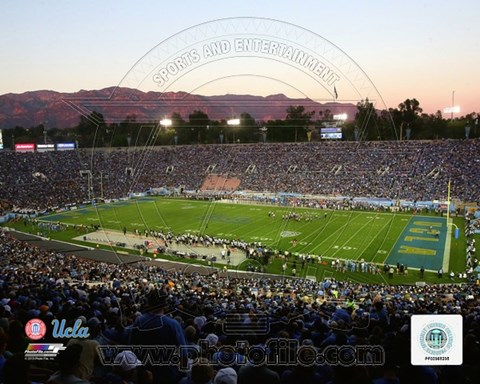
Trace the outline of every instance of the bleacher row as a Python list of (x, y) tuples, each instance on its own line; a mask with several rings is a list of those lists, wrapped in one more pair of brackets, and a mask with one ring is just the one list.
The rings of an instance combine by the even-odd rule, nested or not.
[[(236, 189), (266, 192), (280, 192), (357, 197), (381, 197), (397, 199), (422, 200), (446, 199), (447, 195), (447, 186), (450, 179), (452, 197), (465, 201), (477, 202), (480, 179), (480, 140), (446, 140), (442, 141), (364, 142), (327, 142), (311, 143), (178, 146), (119, 149), (95, 149), (41, 153), (17, 153), (6, 151), (0, 153), (0, 196), (4, 208), (18, 207), (34, 209), (41, 209), (79, 202), (92, 198), (116, 198), (125, 196), (131, 192), (142, 192), (150, 188), (173, 187), (182, 187), (189, 190), (199, 190), (208, 176), (213, 174), (230, 181), (237, 178), (240, 182)], [(225, 183), (220, 182), (209, 187), (221, 191)]]
[[(217, 273), (206, 275), (180, 270), (166, 270), (150, 263), (116, 265), (96, 262), (45, 250), (16, 239), (0, 230), (0, 382), (7, 384), (46, 383), (165, 383), (170, 384), (274, 383), (278, 384), (309, 383), (330, 384), (361, 383), (472, 384), (480, 381), (480, 307), (478, 285), (450, 285), (394, 286), (345, 282), (328, 279), (317, 282), (306, 279), (276, 279)], [(410, 364), (410, 319), (413, 314), (438, 314), (463, 315), (463, 364), (459, 366), (414, 366)], [(259, 347), (271, 356), (282, 357), (285, 350), (266, 348), (269, 340), (277, 341), (289, 346), (288, 352), (298, 352), (301, 346), (306, 346), (316, 353), (334, 347), (382, 347), (383, 362), (359, 365), (325, 364), (302, 365), (295, 359), (289, 362), (251, 366)], [(95, 358), (99, 347), (127, 347), (132, 344), (150, 346), (188, 346), (205, 360), (194, 363), (187, 372), (181, 372), (176, 364), (153, 364), (145, 360), (145, 355), (138, 355), (147, 365), (142, 367), (105, 365)], [(26, 361), (24, 352), (31, 341), (24, 335), (25, 323), (34, 318), (41, 319), (47, 325), (47, 332), (41, 342), (66, 344), (68, 349), (53, 361)], [(70, 326), (78, 320), (89, 328), (89, 337), (85, 339), (56, 338), (51, 325), (54, 319), (65, 319)], [(164, 298), (162, 320), (172, 328), (169, 333), (159, 327), (150, 330), (148, 342), (136, 343), (137, 328), (160, 314), (151, 297)], [(234, 351), (235, 359), (220, 358), (213, 348), (222, 348), (226, 352)], [(146, 367), (151, 373), (150, 380), (133, 379), (132, 372), (142, 373)], [(247, 341), (252, 348), (233, 349), (240, 341)], [(227, 368), (231, 381), (219, 381), (223, 374)], [(72, 357), (74, 345), (82, 346)], [(247, 379), (254, 373), (257, 380)], [(155, 287), (164, 292), (160, 297)], [(277, 349), (280, 345), (268, 344)]]

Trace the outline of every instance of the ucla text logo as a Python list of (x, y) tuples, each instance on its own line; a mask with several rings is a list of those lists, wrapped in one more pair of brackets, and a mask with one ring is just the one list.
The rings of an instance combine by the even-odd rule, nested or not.
[(76, 320), (73, 327), (66, 327), (66, 320), (64, 319), (60, 321), (55, 318), (52, 322), (53, 327), (53, 332), (52, 334), (54, 338), (87, 338), (90, 336), (88, 327), (82, 327), (82, 321), (79, 319)]

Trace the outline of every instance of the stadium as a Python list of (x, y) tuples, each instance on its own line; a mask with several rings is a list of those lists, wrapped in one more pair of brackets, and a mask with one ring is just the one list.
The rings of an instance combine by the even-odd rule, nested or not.
[[(444, 136), (410, 138), (410, 123), (419, 132), (428, 117), (400, 109), (383, 114), (366, 100), (354, 104), (355, 123), (323, 116), (315, 121), (306, 109), (288, 106), (285, 121), (247, 126), (250, 115), (233, 120), (209, 118), (195, 109), (191, 116), (202, 117), (202, 130), (196, 118), (181, 122), (175, 110), (162, 111), (163, 118), (148, 122), (105, 120), (98, 111), (81, 114), (71, 142), (40, 135), (13, 139), (0, 153), (0, 346), (0, 378), (3, 383), (56, 382), (201, 384), (206, 383), (475, 383), (480, 379), (480, 268), (475, 244), (480, 232), (480, 211), (478, 207), (480, 140), (475, 129), (463, 138)], [(428, 357), (414, 365), (417, 343)], [(380, 129), (382, 115), (392, 132)], [(409, 131), (397, 136), (396, 123)], [(130, 100), (120, 105), (143, 104)], [(159, 71), (165, 83), (168, 73)], [(232, 104), (228, 108), (249, 108)]]

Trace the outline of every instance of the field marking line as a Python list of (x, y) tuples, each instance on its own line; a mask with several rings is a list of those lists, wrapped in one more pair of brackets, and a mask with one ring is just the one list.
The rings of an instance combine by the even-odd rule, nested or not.
[[(335, 257), (335, 255), (355, 237), (356, 237), (359, 232), (361, 231), (368, 225), (375, 220), (375, 219), (376, 216), (371, 219), (370, 219), (363, 225), (344, 242), (333, 254), (332, 257)], [(361, 216), (360, 214), (359, 216)]]
[[(346, 223), (342, 225), (333, 232), (323, 240), (323, 241), (318, 244), (312, 249), (312, 253), (315, 253), (315, 250), (325, 243), (330, 237), (334, 236), (340, 231), (344, 231), (346, 226), (348, 226), (350, 219), (346, 222)], [(326, 251), (327, 252), (333, 245), (329, 247), (328, 247)], [(361, 215), (357, 215), (353, 220), (357, 217), (358, 217)], [(341, 232), (339, 236), (338, 234), (338, 239), (341, 235)], [(352, 213), (354, 212), (352, 211), (351, 211)]]
[[(281, 233), (285, 231), (288, 226), (289, 222), (289, 220), (285, 220), (282, 218), (280, 225), (276, 234), (275, 235), (272, 246), (273, 245), (278, 248), (281, 240), (282, 240)], [(291, 209), (286, 212), (286, 214), (289, 214), (295, 210), (295, 207), (292, 206)], [(282, 216), (284, 215), (283, 213)]]
[[(303, 206), (298, 207), (294, 207), (286, 206), (275, 204), (271, 204), (259, 202), (256, 202), (255, 205), (269, 207), (274, 207), (278, 209), (284, 209), (285, 213), (289, 212), (293, 209), (304, 210), (311, 210), (315, 211), (316, 210), (334, 212), (344, 212), (346, 211), (328, 208), (324, 208), (302, 207)], [(395, 214), (398, 216), (413, 216), (413, 213), (395, 212), (374, 212), (380, 215), (388, 215)], [(238, 200), (238, 203), (230, 203), (227, 201), (222, 201), (223, 204), (228, 205), (252, 205), (249, 201)], [(367, 212), (374, 213), (373, 211), (350, 210), (356, 212)], [(420, 215), (414, 215), (417, 217), (432, 217), (427, 215), (422, 214)], [(178, 198), (174, 200), (179, 200)]]
[[(370, 242), (364, 247), (364, 249), (358, 256), (355, 260), (358, 260), (366, 251), (370, 246), (378, 237), (378, 233), (381, 233), (387, 226), (391, 225), (394, 218), (393, 215), (388, 222), (385, 225), (384, 224), (378, 232), (376, 237), (375, 235)], [(368, 261), (370, 262), (374, 262), (377, 252), (376, 252), (372, 259)], [(384, 243), (386, 237), (384, 237), (382, 244)], [(380, 248), (376, 250), (378, 251)]]
[(333, 271), (329, 271), (324, 269), (323, 272), (323, 274), (322, 281), (329, 278), (334, 278), (334, 273)]
[[(366, 214), (374, 215), (374, 217), (385, 216), (390, 216), (392, 228), (396, 217), (408, 217), (407, 226), (413, 218), (418, 219), (422, 218), (429, 219), (433, 216), (417, 215), (413, 215), (409, 213), (386, 212), (364, 211), (351, 210), (347, 211), (315, 208), (307, 207), (287, 207), (268, 204), (257, 204), (255, 206), (269, 208), (281, 212), (293, 212), (291, 211), (322, 213), (323, 212), (331, 212), (326, 223), (322, 221), (324, 225), (316, 230), (310, 231), (305, 238), (315, 240), (325, 231), (327, 226), (341, 219), (340, 215), (352, 217), (347, 223), (337, 229), (321, 242), (314, 247), (310, 252), (313, 253), (333, 237), (336, 236), (340, 237), (339, 232), (345, 231), (347, 226), (356, 219), (355, 213), (361, 218)], [(117, 209), (121, 209), (122, 207), (134, 205), (138, 210), (146, 203), (154, 202), (160, 217), (167, 224), (159, 211), (159, 205), (163, 203), (171, 203), (188, 204), (200, 206), (206, 203), (204, 201), (177, 199), (172, 199), (156, 198), (151, 200), (133, 199), (109, 203), (91, 207), (89, 206), (75, 210), (56, 213), (52, 213), (52, 216), (57, 215), (62, 215), (62, 219), (66, 219), (76, 212), (83, 211), (88, 211), (92, 214), (98, 213), (99, 208), (108, 211), (114, 210), (114, 217), (118, 218), (118, 214)], [(246, 207), (252, 205), (249, 203), (238, 202), (242, 204), (225, 204), (234, 208), (239, 208), (239, 205)], [(390, 248), (389, 252), (386, 254), (384, 263), (392, 253), (393, 248)], [(344, 244), (346, 244), (364, 228), (362, 227)], [(310, 224), (309, 222), (301, 223), (300, 229), (304, 228)], [(44, 222), (53, 222), (47, 217), (38, 220)], [(299, 252), (303, 252), (307, 245), (303, 245)], [(212, 201), (207, 206), (207, 212), (212, 206)], [(371, 261), (373, 261), (380, 256), (376, 254)], [(62, 223), (71, 226), (75, 225), (62, 221)], [(341, 249), (340, 247), (334, 254), (335, 255), (339, 253)], [(374, 239), (366, 246), (368, 247), (375, 239)], [(384, 230), (385, 226), (383, 226), (380, 231)], [(394, 244), (398, 243), (398, 237)], [(391, 232), (391, 227), (387, 233)], [(382, 246), (386, 240), (385, 237)], [(276, 230), (272, 230), (269, 234)]]
[[(316, 239), (324, 232), (329, 224), (335, 222), (340, 216), (336, 216), (332, 214), (328, 216), (328, 218), (324, 224), (322, 220), (323, 226), (319, 227), (315, 230), (311, 231), (308, 235), (304, 237), (304, 241), (310, 240), (310, 237), (313, 236), (313, 239), (308, 243), (313, 244)], [(306, 248), (308, 244), (302, 247), (297, 251), (302, 252)], [(310, 225), (310, 223), (306, 223), (299, 228), (301, 229), (305, 226)], [(317, 247), (313, 248), (311, 254), (316, 249), (316, 248)], [(336, 230), (338, 230), (342, 227), (340, 227)]]
[[(372, 222), (375, 223), (375, 219), (379, 216), (376, 214), (370, 219), (360, 228), (341, 246), (338, 249), (332, 256), (333, 257), (334, 256), (340, 251), (355, 237), (368, 225), (372, 224)], [(369, 243), (366, 247), (363, 247), (363, 242), (362, 244), (363, 252), (360, 253), (357, 258), (353, 260), (358, 260), (368, 247), (377, 237), (376, 235)], [(383, 225), (379, 231), (380, 233), (390, 222), (390, 221)], [(374, 261), (373, 260), (373, 259), (369, 261), (370, 262)]]
[(164, 215), (161, 213), (159, 208), (157, 204), (157, 200), (154, 201), (155, 209), (157, 213), (160, 218), (160, 223), (167, 227), (168, 227), (168, 225), (165, 220)]
[[(339, 252), (364, 228), (371, 223), (374, 219), (370, 219), (364, 224), (353, 234), (345, 241), (344, 241), (342, 245), (338, 245), (338, 247), (336, 251), (334, 251), (332, 257), (336, 257), (334, 256)], [(354, 219), (348, 221), (347, 224), (351, 224), (351, 221), (355, 220), (357, 217), (361, 217), (361, 215), (357, 215)], [(342, 257), (340, 258), (345, 260), (347, 258)], [(340, 235), (337, 240), (342, 236)], [(344, 233), (346, 229), (347, 228), (345, 228)], [(331, 248), (334, 246), (330, 247)]]
[[(349, 276), (345, 279), (348, 279), (358, 284), (365, 284), (356, 278), (354, 278), (350, 276)], [(362, 277), (366, 276), (364, 275), (366, 274), (362, 274)]]
[[(372, 259), (371, 262), (375, 262), (375, 258), (377, 257), (379, 253), (378, 251), (383, 248), (383, 244), (384, 245), (386, 241), (388, 236), (387, 236), (391, 229), (395, 220), (395, 213), (391, 218), (389, 222), (387, 224), (389, 225), (386, 233), (380, 245)], [(377, 262), (377, 264), (384, 264), (386, 260), (386, 258), (380, 263)], [(388, 258), (388, 254), (391, 252), (392, 248), (392, 246), (387, 254), (387, 256)], [(392, 244), (394, 245), (397, 243), (395, 242)], [(402, 234), (403, 232), (403, 228), (401, 232)], [(384, 229), (383, 227), (382, 230)]]
[(389, 286), (390, 285), (385, 278), (381, 272), (380, 275), (387, 286)]
[(212, 217), (216, 207), (216, 202), (217, 201), (213, 200), (209, 202), (209, 203), (206, 210), (204, 210), (203, 219), (200, 224), (199, 228), (200, 232), (201, 235), (205, 234), (205, 231)]
[[(264, 212), (253, 211), (254, 213), (249, 216), (244, 216), (252, 222), (247, 222), (242, 224), (238, 223), (235, 229), (238, 232), (243, 232), (243, 237), (240, 239), (243, 241), (248, 241), (247, 238), (257, 237), (258, 233), (258, 228), (265, 226), (255, 224), (264, 220), (263, 214)], [(265, 238), (270, 237), (273, 239), (271, 241), (273, 245), (274, 240), (275, 241), (276, 230), (275, 228), (259, 237), (263, 237)], [(251, 226), (254, 229), (248, 230)], [(269, 241), (265, 241), (267, 244)]]
[[(318, 267), (316, 266), (308, 265), (306, 269), (305, 274), (307, 276), (315, 276), (316, 278), (318, 271)], [(309, 272), (312, 270), (315, 272), (313, 273)]]
[[(407, 228), (414, 216), (412, 215), (411, 219), (408, 221), (401, 231), (399, 235), (393, 244), (382, 263), (383, 264), (385, 264), (386, 261), (389, 257), (395, 247), (395, 246), (403, 234), (404, 230)], [(387, 237), (385, 235), (385, 241)], [(384, 241), (382, 244), (383, 245)], [(392, 222), (393, 224), (393, 221)]]

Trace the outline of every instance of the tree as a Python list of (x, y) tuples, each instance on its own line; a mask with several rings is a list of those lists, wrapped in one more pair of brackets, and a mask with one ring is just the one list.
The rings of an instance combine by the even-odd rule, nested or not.
[(416, 139), (438, 139), (442, 137), (446, 137), (447, 133), (446, 126), (446, 121), (442, 118), (442, 114), (439, 110), (434, 114), (422, 114), (418, 120), (417, 128), (418, 132), (416, 135)]
[(246, 142), (259, 141), (255, 139), (258, 134), (257, 126), (254, 118), (250, 114), (246, 112), (242, 112), (240, 115), (240, 125), (239, 130), (237, 135), (238, 139), (242, 142)]
[(300, 105), (301, 106), (289, 106), (287, 109), (287, 115), (285, 121), (287, 127), (294, 127), (294, 136), (293, 138), (295, 142), (301, 139), (301, 141), (306, 141), (307, 137), (307, 128), (311, 121), (311, 119), (316, 111), (306, 112), (305, 107)]
[(323, 114), (323, 120), (325, 121), (329, 121), (333, 119), (333, 115), (330, 109), (328, 108), (327, 108), (320, 114)]
[(377, 121), (376, 121), (380, 139), (383, 140), (398, 140), (398, 135), (393, 117), (388, 110), (382, 110), (378, 116), (377, 114)]
[(464, 117), (467, 119), (467, 124), (471, 126), (471, 131), (470, 138), (473, 138), (478, 137), (478, 129), (480, 122), (480, 114), (475, 112), (472, 112), (468, 114)]
[(377, 115), (373, 103), (370, 102), (368, 98), (357, 103), (357, 111), (355, 117), (355, 125), (358, 130), (357, 137), (354, 139), (363, 139), (372, 140), (377, 139), (381, 137), (377, 124)]
[(98, 112), (94, 111), (90, 115), (86, 116), (80, 116), (80, 120), (76, 130), (79, 137), (80, 146), (83, 147), (99, 146), (103, 146), (104, 140), (104, 136), (106, 132), (106, 127), (104, 119), (102, 114)]
[(77, 132), (81, 135), (89, 135), (94, 134), (97, 128), (101, 125), (105, 125), (104, 119), (102, 114), (95, 111), (93, 111), (90, 115), (86, 116), (80, 116), (80, 120), (77, 128)]
[(274, 142), (281, 142), (292, 141), (291, 137), (288, 135), (293, 131), (286, 125), (284, 120), (270, 120), (267, 122), (268, 128), (268, 135), (269, 141)]
[(194, 110), (189, 116), (190, 136), (190, 142), (196, 142), (201, 143), (205, 137), (206, 129), (210, 122), (208, 115), (204, 112), (199, 110)]
[[(406, 132), (407, 136), (409, 136), (409, 132), (408, 129), (415, 129), (416, 127), (417, 120), (419, 116), (423, 111), (417, 99), (413, 98), (414, 99), (407, 99), (402, 103), (400, 103), (398, 107), (402, 117), (402, 121), (400, 126), (401, 128), (401, 132)], [(403, 135), (403, 133), (400, 134)], [(403, 139), (403, 137), (400, 138)]]
[(166, 128), (162, 130), (163, 144), (183, 144), (189, 141), (190, 132), (187, 126), (187, 122), (182, 118), (181, 114), (177, 112), (173, 112), (170, 118), (172, 122), (170, 129)]

